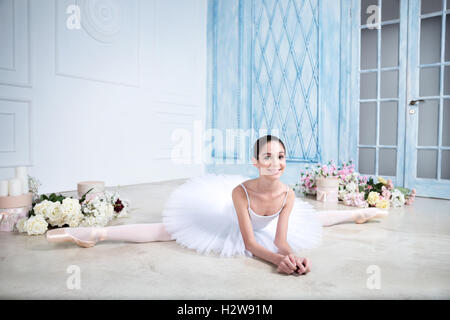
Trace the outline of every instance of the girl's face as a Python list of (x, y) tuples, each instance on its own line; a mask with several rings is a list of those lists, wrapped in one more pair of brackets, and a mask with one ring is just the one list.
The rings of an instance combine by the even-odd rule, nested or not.
[(257, 160), (253, 157), (253, 164), (259, 169), (260, 175), (264, 175), (273, 178), (279, 178), (282, 174), (286, 166), (285, 151), (282, 145), (277, 141), (270, 141), (261, 147), (259, 155), (259, 159)]

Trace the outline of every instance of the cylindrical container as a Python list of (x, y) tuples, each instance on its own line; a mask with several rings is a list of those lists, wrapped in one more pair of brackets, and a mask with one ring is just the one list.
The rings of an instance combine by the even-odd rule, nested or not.
[(87, 192), (91, 189), (93, 189), (86, 195), (86, 199), (90, 199), (95, 196), (104, 192), (105, 188), (105, 183), (102, 181), (82, 181), (84, 182), (79, 182), (77, 185), (78, 197), (80, 198)]
[(11, 196), (18, 196), (22, 195), (22, 183), (20, 179), (16, 178), (14, 179), (10, 179), (8, 183), (9, 183), (9, 187), (8, 188), (9, 190), (8, 195)]
[(25, 167), (16, 167), (15, 170), (15, 177), (17, 178), (22, 177), (26, 177), (27, 175), (27, 168)]
[(21, 180), (22, 188), (21, 193), (24, 194), (28, 193), (29, 191), (29, 186), (28, 179), (27, 168), (25, 167), (16, 167), (15, 170), (15, 178)]
[(338, 188), (339, 184), (338, 179), (337, 177), (332, 176), (330, 177), (324, 177), (316, 178), (316, 183), (317, 187), (316, 194), (316, 200), (324, 202), (338, 202)]
[(5, 197), (1, 196), (0, 199), (0, 208), (4, 209), (8, 209), (15, 208), (31, 206), (32, 204), (32, 193), (27, 193), (27, 194), (16, 196), (7, 196)]
[(8, 196), (9, 192), (9, 184), (8, 180), (1, 180), (0, 183), (0, 197), (4, 197)]

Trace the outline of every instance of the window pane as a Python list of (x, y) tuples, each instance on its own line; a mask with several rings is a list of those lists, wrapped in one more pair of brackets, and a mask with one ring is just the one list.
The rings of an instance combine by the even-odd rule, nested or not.
[(377, 22), (372, 19), (369, 21), (368, 22), (369, 17), (373, 15), (376, 12), (372, 9), (374, 8), (370, 8), (369, 13), (367, 13), (369, 6), (373, 5), (377, 5), (378, 7), (378, 0), (362, 0), (361, 3), (361, 25), (364, 25), (369, 23), (371, 24)]
[(397, 153), (396, 149), (379, 148), (379, 170), (378, 174), (384, 176), (396, 176), (397, 154)]
[(443, 150), (441, 154), (441, 179), (450, 179), (450, 151), (446, 150)]
[(360, 115), (359, 144), (366, 145), (376, 145), (376, 103), (360, 103)]
[(437, 177), (436, 173), (437, 169), (437, 150), (422, 150), (418, 149), (417, 152), (417, 178), (427, 178), (436, 179)]
[(439, 100), (429, 100), (420, 103), (418, 108), (419, 112), (418, 114), (419, 118), (418, 133), (418, 146), (437, 146), (438, 142), (438, 134), (439, 104)]
[(445, 146), (450, 146), (450, 102), (449, 98), (444, 100), (443, 111), (443, 119), (442, 124), (443, 122), (442, 135), (442, 145)]
[(386, 25), (382, 27), (381, 32), (381, 67), (391, 67), (398, 66), (398, 59), (399, 37), (399, 24), (394, 24), (390, 25)]
[(363, 99), (375, 99), (377, 95), (377, 73), (375, 72), (371, 72), (369, 73), (362, 73), (360, 76), (360, 98)]
[(420, 38), (420, 64), (426, 64), (440, 62), (441, 34), (441, 16), (431, 17), (433, 18), (422, 19), (421, 23)]
[(422, 0), (421, 3), (421, 13), (424, 14), (438, 11), (442, 10), (442, 0)]
[(375, 175), (375, 149), (373, 148), (359, 148), (359, 165), (358, 172), (362, 174), (366, 174)]
[(396, 71), (384, 71), (386, 72), (381, 72), (381, 79), (380, 90), (381, 88), (380, 94), (381, 98), (397, 98), (398, 94), (398, 72)]
[(382, 145), (397, 145), (397, 123), (398, 113), (397, 102), (381, 102), (380, 105), (380, 130), (379, 132), (380, 136), (379, 143)]
[[(450, 20), (450, 14), (446, 15), (446, 28), (445, 50), (445, 61), (450, 61), (450, 23), (449, 18)], [(450, 5), (448, 3), (447, 5), (447, 9), (450, 9), (448, 6)]]
[(377, 68), (377, 33), (378, 35), (377, 29), (361, 29), (361, 70), (368, 69), (373, 69)]
[(444, 69), (444, 95), (450, 95), (450, 66), (446, 66)]
[(383, 0), (382, 3), (382, 21), (392, 20), (397, 19), (399, 19), (399, 0)]
[(439, 96), (440, 68), (438, 67), (433, 67), (431, 68), (420, 68), (420, 84), (419, 93), (421, 97), (430, 96)]

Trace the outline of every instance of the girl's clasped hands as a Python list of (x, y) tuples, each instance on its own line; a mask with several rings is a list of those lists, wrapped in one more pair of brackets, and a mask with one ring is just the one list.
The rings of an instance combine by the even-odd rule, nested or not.
[(282, 259), (278, 265), (277, 271), (282, 272), (288, 274), (298, 273), (299, 275), (305, 274), (311, 271), (311, 266), (309, 258), (297, 257), (292, 254), (288, 254)]

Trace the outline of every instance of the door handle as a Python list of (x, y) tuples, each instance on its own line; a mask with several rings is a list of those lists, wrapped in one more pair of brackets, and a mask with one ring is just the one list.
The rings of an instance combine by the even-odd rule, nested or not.
[(409, 104), (409, 105), (413, 106), (421, 102), (426, 102), (422, 99), (417, 99), (419, 100), (411, 100)]

